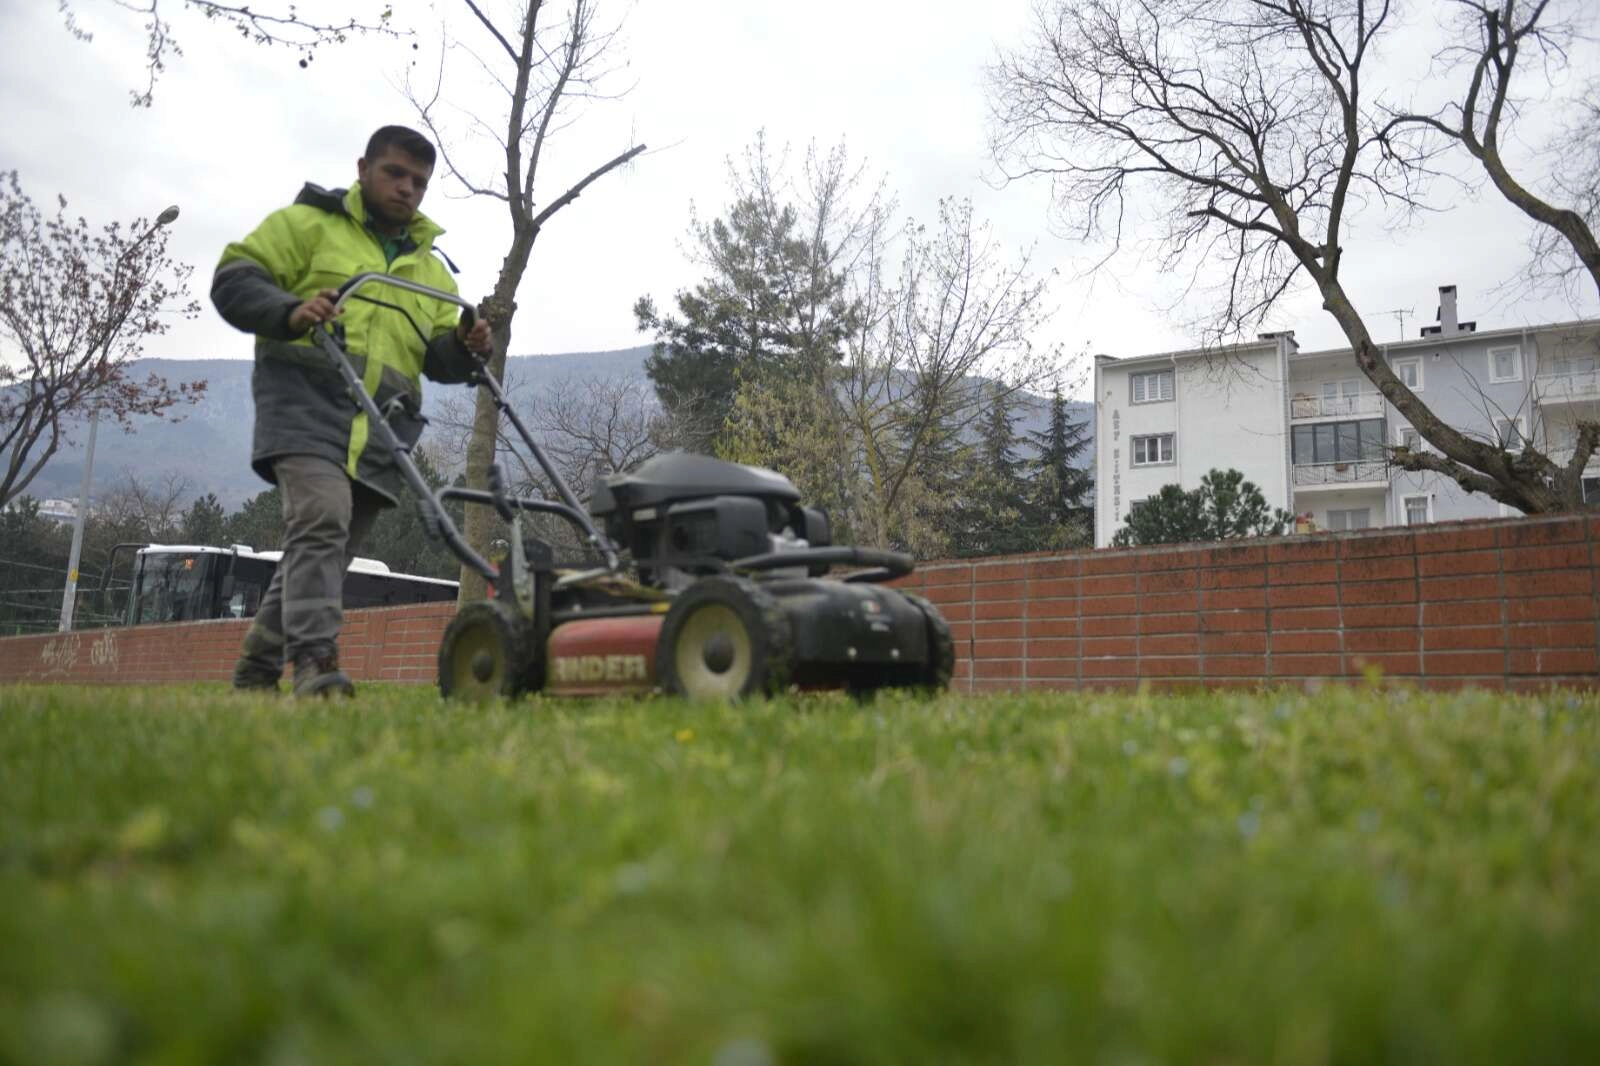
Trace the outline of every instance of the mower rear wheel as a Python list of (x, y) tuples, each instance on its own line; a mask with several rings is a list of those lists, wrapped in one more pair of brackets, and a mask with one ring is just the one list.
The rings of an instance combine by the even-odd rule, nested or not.
[(928, 657), (920, 672), (914, 686), (932, 693), (941, 692), (948, 688), (953, 677), (955, 661), (954, 643), (949, 625), (935, 606), (925, 598), (911, 593), (901, 593), (923, 614), (928, 650)]
[(498, 698), (512, 699), (538, 686), (540, 649), (534, 646), (531, 630), (512, 607), (499, 601), (487, 600), (468, 604), (452, 619), (445, 632), (438, 656), (438, 682), (441, 694), (448, 699), (482, 702)]
[(721, 576), (702, 579), (679, 595), (664, 620), (657, 650), (658, 677), (665, 692), (697, 700), (734, 701), (754, 696), (776, 694), (788, 684), (791, 638), (789, 618), (776, 599), (749, 580)]

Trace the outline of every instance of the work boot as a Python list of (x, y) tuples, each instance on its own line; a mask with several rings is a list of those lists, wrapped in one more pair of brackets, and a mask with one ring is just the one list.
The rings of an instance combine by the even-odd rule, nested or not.
[(245, 692), (276, 692), (283, 669), (281, 658), (243, 653), (237, 660), (233, 671), (232, 686), (235, 690)]
[(296, 654), (293, 693), (296, 698), (316, 698), (349, 697), (354, 695), (354, 686), (349, 676), (339, 668), (337, 650), (324, 651), (303, 651)]

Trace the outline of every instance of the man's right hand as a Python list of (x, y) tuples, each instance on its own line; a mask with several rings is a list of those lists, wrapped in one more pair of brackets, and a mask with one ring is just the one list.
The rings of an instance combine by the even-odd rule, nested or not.
[(335, 304), (338, 298), (338, 291), (331, 289), (323, 289), (316, 296), (297, 305), (289, 315), (288, 326), (291, 333), (296, 336), (304, 333), (316, 324), (329, 321), (338, 314), (342, 314), (342, 309), (335, 311)]

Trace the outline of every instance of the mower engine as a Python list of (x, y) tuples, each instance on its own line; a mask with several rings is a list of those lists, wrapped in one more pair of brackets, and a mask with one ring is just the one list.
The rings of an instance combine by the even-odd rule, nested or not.
[[(829, 518), (819, 509), (800, 506), (800, 493), (788, 479), (769, 470), (683, 453), (671, 453), (644, 463), (635, 473), (598, 479), (590, 504), (590, 514), (604, 523), (605, 532), (615, 544), (631, 553), (644, 585), (675, 591), (684, 590), (698, 578), (726, 570), (729, 564), (749, 557), (830, 546)], [(771, 576), (805, 577), (811, 568), (803, 565), (771, 570)]]

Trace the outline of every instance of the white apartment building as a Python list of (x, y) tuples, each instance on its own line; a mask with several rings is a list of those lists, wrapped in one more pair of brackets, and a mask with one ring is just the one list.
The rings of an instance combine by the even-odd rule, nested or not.
[[(1349, 349), (1300, 352), (1290, 331), (1225, 350), (1192, 350), (1122, 359), (1097, 356), (1094, 381), (1096, 452), (1096, 547), (1105, 547), (1125, 522), (1131, 506), (1172, 482), (1191, 490), (1210, 469), (1238, 469), (1261, 489), (1269, 504), (1295, 514), (1299, 531), (1342, 530), (1502, 515), (1514, 512), (1439, 475), (1402, 471), (1387, 462), (1391, 445), (1427, 446), (1359, 371)], [(1454, 286), (1441, 287), (1437, 322), (1415, 339), (1382, 346), (1389, 363), (1437, 416), (1464, 432), (1516, 448), (1525, 436), (1557, 461), (1571, 455), (1578, 420), (1600, 418), (1600, 322), (1577, 322), (1479, 332), (1475, 323), (1458, 321)], [(1585, 483), (1600, 498), (1600, 462), (1591, 462), (1594, 479)]]

